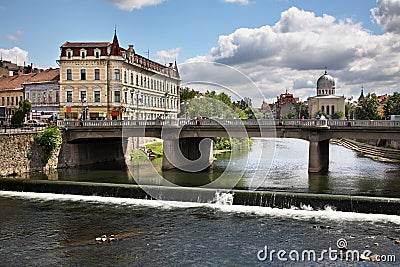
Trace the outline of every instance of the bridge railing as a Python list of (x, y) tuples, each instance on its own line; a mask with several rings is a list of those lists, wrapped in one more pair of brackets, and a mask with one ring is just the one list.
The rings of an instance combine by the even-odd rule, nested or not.
[(198, 126), (216, 126), (220, 125), (225, 126), (238, 126), (242, 125), (247, 126), (258, 126), (262, 127), (271, 126), (306, 127), (386, 127), (391, 128), (396, 127), (400, 128), (400, 121), (366, 120), (298, 120), (294, 119), (290, 120), (247, 119), (249, 120), (235, 119), (205, 119), (199, 120), (191, 119), (193, 120), (179, 119), (170, 119), (166, 120), (125, 120), (121, 121), (117, 120), (89, 120), (85, 121), (69, 120), (59, 120), (57, 123), (58, 127), (118, 127), (161, 126), (183, 126), (187, 125)]

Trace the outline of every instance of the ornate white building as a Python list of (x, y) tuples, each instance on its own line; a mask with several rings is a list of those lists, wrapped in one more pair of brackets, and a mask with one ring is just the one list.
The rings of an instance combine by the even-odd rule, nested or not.
[(325, 71), (324, 75), (319, 78), (317, 82), (317, 96), (309, 97), (308, 100), (309, 111), (311, 118), (316, 118), (316, 113), (320, 110), (326, 114), (328, 118), (337, 112), (341, 111), (341, 112), (345, 113), (345, 96), (335, 96), (336, 91), (336, 87), (334, 78)]
[(117, 36), (115, 31), (113, 42), (66, 42), (61, 47), (61, 55), (59, 60), (60, 70), (60, 117), (72, 119), (116, 119), (120, 120), (133, 119), (176, 118), (179, 111), (179, 97), (180, 77), (176, 62), (165, 66), (148, 59), (135, 53), (133, 45), (129, 45), (128, 49), (120, 48)]

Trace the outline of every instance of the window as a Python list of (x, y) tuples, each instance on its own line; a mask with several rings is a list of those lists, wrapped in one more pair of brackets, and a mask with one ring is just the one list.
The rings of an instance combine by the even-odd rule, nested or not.
[(100, 58), (100, 51), (101, 50), (97, 49), (95, 51), (95, 56), (96, 58)]
[(82, 49), (80, 53), (81, 53), (81, 59), (85, 59), (86, 57), (86, 50)]
[(139, 77), (140, 76), (136, 75), (136, 86), (140, 85), (139, 84)]
[(72, 80), (72, 69), (67, 69), (67, 80)]
[(24, 100), (23, 99), (23, 96), (20, 96), (20, 101)]
[(335, 114), (335, 108), (333, 104), (331, 110), (332, 114)]
[(86, 80), (86, 69), (81, 69), (80, 73), (81, 75), (81, 80)]
[(328, 104), (326, 107), (326, 114), (329, 115), (330, 115), (330, 107)]
[(128, 93), (126, 92), (124, 92), (124, 103), (128, 103)]
[(100, 80), (100, 69), (96, 69), (94, 70), (95, 72), (95, 80)]
[(100, 101), (100, 91), (94, 91), (94, 102), (99, 103)]
[(55, 103), (59, 103), (59, 91), (56, 91), (55, 94)]
[(132, 86), (134, 83), (134, 77), (133, 73), (131, 73), (130, 78), (131, 82), (130, 83)]
[(73, 93), (74, 92), (70, 91), (65, 92), (67, 93), (66, 98), (67, 101), (65, 102), (73, 102)]
[(128, 72), (124, 71), (124, 83), (127, 83), (127, 73)]
[(87, 100), (87, 94), (86, 90), (81, 90), (80, 93), (80, 101), (82, 102), (86, 102)]
[(120, 91), (114, 91), (114, 102), (120, 103)]
[(2, 97), (2, 106), (5, 106), (5, 99), (6, 98)]
[(10, 104), (10, 97), (7, 97), (7, 106), (11, 105)]
[(73, 51), (69, 50), (67, 52), (67, 58), (70, 59), (72, 58), (72, 52)]
[(11, 97), (11, 104), (13, 107), (14, 103), (14, 97)]
[(325, 112), (325, 107), (323, 105), (321, 108), (322, 112)]
[(120, 79), (120, 69), (114, 69), (114, 80), (119, 81)]

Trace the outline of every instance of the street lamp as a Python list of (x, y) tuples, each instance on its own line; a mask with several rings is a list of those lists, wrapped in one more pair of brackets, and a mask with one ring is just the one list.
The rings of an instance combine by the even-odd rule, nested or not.
[(193, 97), (196, 99), (198, 105), (197, 106), (197, 118), (198, 120), (200, 116), (199, 112), (200, 114), (200, 103), (203, 98), (203, 96), (198, 97), (198, 96)]
[(86, 97), (84, 98), (82, 100), (82, 98), (78, 100), (81, 101), (82, 105), (82, 111), (81, 120), (86, 120), (86, 112), (84, 108), (84, 103), (85, 103), (87, 102), (87, 98)]
[(167, 115), (167, 100), (168, 92), (165, 92), (164, 97), (165, 95), (164, 108), (164, 119), (168, 118), (167, 117), (166, 113)]

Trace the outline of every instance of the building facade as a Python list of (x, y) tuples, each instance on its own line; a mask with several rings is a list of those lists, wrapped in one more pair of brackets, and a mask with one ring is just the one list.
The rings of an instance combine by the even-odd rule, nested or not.
[(60, 68), (60, 118), (73, 119), (91, 119), (95, 120), (110, 119), (118, 120), (137, 119), (176, 118), (179, 111), (179, 94), (180, 80), (179, 73), (176, 63), (165, 66), (148, 59), (135, 53), (133, 45), (129, 45), (128, 49), (121, 48), (115, 32), (113, 42), (87, 42), (81, 43), (73, 42), (66, 42), (61, 47), (61, 54), (59, 62)]
[(24, 75), (19, 75), (0, 78), (0, 106), (4, 106), (6, 109), (6, 120), (9, 122), (14, 112), (19, 106), (20, 101), (24, 100), (23, 83), (28, 81), (32, 78), (32, 74), (22, 74)]
[(336, 90), (335, 79), (326, 72), (319, 78), (317, 82), (317, 96), (311, 97), (308, 98), (308, 103), (310, 116), (312, 119), (316, 118), (317, 112), (320, 111), (326, 114), (328, 118), (332, 118), (330, 117), (337, 112), (341, 112), (345, 114), (345, 96), (335, 96)]
[(55, 120), (59, 117), (60, 107), (59, 102), (60, 104), (59, 68), (55, 69), (48, 69), (41, 72), (35, 75), (33, 75), (31, 79), (23, 84), (25, 99), (29, 100), (32, 106), (32, 111), (30, 115), (30, 119), (49, 120)]

